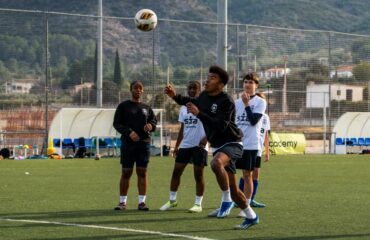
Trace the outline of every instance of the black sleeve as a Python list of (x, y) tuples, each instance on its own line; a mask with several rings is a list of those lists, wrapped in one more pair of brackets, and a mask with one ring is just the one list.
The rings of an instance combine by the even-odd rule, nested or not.
[(121, 103), (117, 108), (114, 117), (113, 126), (122, 136), (127, 138), (130, 134), (132, 131), (132, 129), (127, 126), (124, 125), (124, 107)]
[(175, 95), (172, 99), (178, 104), (181, 105), (185, 105), (189, 102), (193, 102), (194, 104), (195, 100), (196, 99), (187, 96), (183, 96), (179, 94)]
[(212, 127), (212, 128), (222, 132), (226, 130), (232, 119), (235, 113), (235, 105), (231, 102), (227, 101), (229, 102), (224, 103), (221, 108), (218, 112), (216, 117), (212, 117), (207, 114), (203, 112), (198, 112), (200, 113), (196, 116), (202, 121), (203, 125), (208, 125)]
[(248, 119), (252, 126), (256, 125), (261, 118), (262, 116), (262, 114), (258, 113), (253, 113), (250, 107), (251, 106), (247, 106), (245, 109), (245, 110), (247, 114)]
[(149, 109), (149, 113), (147, 121), (148, 124), (149, 122), (152, 126), (152, 128), (151, 132), (154, 132), (156, 130), (157, 120), (155, 115), (154, 114), (153, 110), (150, 107)]

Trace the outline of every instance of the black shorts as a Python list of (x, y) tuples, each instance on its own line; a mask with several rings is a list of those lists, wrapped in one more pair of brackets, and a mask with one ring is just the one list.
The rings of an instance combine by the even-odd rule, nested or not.
[(137, 142), (139, 143), (129, 144), (122, 144), (121, 149), (121, 158), (120, 162), (122, 166), (122, 168), (133, 168), (133, 167), (136, 162), (136, 167), (139, 167), (146, 168), (149, 162), (150, 152), (150, 144), (145, 142)]
[(223, 152), (224, 153), (230, 157), (230, 161), (229, 165), (225, 166), (225, 170), (234, 174), (236, 173), (236, 167), (235, 165), (236, 161), (242, 157), (243, 150), (243, 146), (241, 144), (237, 143), (229, 143), (220, 148), (216, 151), (213, 154), (213, 156), (219, 152)]
[(177, 154), (176, 158), (176, 162), (179, 163), (185, 163), (183, 164), (191, 163), (195, 165), (196, 166), (207, 166), (207, 161), (208, 153), (204, 148), (198, 147), (194, 147), (190, 148), (180, 148)]
[(256, 159), (255, 168), (261, 168), (261, 156), (257, 156)]
[(258, 150), (243, 150), (243, 153), (242, 158), (238, 159), (236, 162), (236, 168), (239, 169), (250, 171), (253, 171), (256, 165), (256, 161), (257, 155)]

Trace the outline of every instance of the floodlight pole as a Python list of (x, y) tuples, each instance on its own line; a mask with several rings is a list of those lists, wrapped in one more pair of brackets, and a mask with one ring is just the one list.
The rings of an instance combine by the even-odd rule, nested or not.
[(48, 126), (48, 107), (49, 101), (48, 103), (49, 87), (49, 53), (48, 44), (49, 46), (48, 39), (48, 15), (46, 12), (45, 17), (45, 140), (44, 138), (45, 147), (48, 148), (48, 133), (49, 135)]
[[(332, 85), (331, 68), (331, 43), (331, 34), (329, 31), (328, 36), (328, 76), (329, 88), (328, 99), (329, 97), (328, 106), (328, 121), (329, 137), (329, 153), (331, 153), (332, 152), (331, 145), (333, 138), (332, 140), (332, 135), (331, 116), (331, 97), (332, 99), (331, 90)], [(325, 134), (327, 130), (325, 125)], [(326, 105), (324, 105), (324, 108), (326, 108)], [(326, 140), (325, 138), (324, 140)]]
[(368, 97), (367, 102), (367, 111), (370, 112), (370, 80), (368, 83), (368, 88), (367, 99)]
[(236, 63), (237, 67), (236, 68), (237, 88), (239, 88), (240, 82), (239, 83), (240, 77), (240, 71), (242, 70), (241, 67), (240, 51), (239, 34), (239, 25), (237, 25), (236, 32), (236, 52), (237, 50), (236, 59)]
[(227, 48), (228, 44), (227, 39), (227, 0), (218, 0), (217, 11), (217, 21), (218, 25), (217, 30), (217, 63), (220, 67), (224, 68), (227, 72)]
[(326, 154), (326, 146), (327, 130), (327, 122), (326, 113), (327, 115), (326, 108), (326, 96), (327, 98), (325, 91), (324, 93), (324, 99), (323, 116), (323, 153)]
[(102, 93), (103, 66), (102, 62), (103, 54), (103, 46), (102, 48), (103, 43), (103, 39), (102, 35), (103, 29), (103, 5), (102, 0), (98, 0), (98, 17), (99, 15), (98, 22), (98, 40), (97, 49), (98, 47), (97, 56), (98, 59), (97, 64), (97, 84), (96, 82), (97, 90), (97, 96), (96, 103), (98, 108), (102, 108), (103, 91)]
[(287, 103), (287, 66), (288, 56), (284, 56), (283, 58), (284, 62), (284, 75), (283, 92), (282, 107), (282, 111), (284, 115), (286, 115), (288, 110)]
[[(200, 77), (201, 91), (203, 87), (203, 61), (202, 59), (200, 70)], [(369, 81), (369, 85), (370, 87), (370, 83)]]
[(155, 29), (153, 29), (152, 32), (152, 82), (151, 87), (152, 85), (152, 90), (154, 90), (155, 82)]

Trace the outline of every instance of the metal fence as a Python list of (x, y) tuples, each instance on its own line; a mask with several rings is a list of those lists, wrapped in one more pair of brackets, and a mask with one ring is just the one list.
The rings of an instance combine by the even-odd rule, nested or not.
[[(237, 24), (228, 24), (228, 68), (231, 78), (227, 91), (235, 97), (242, 91), (241, 77), (247, 72), (253, 71), (258, 73), (261, 77), (260, 91), (265, 93), (268, 103), (268, 110), (273, 130), (288, 132), (304, 132), (308, 139), (329, 140), (330, 132), (337, 119), (346, 111), (369, 111), (370, 61), (370, 36), (348, 34), (335, 32), (277, 28)], [(30, 106), (38, 111), (56, 111), (61, 107), (72, 106), (91, 107), (96, 106), (96, 80), (97, 17), (92, 15), (70, 14), (52, 12), (0, 9), (0, 92), (0, 108), (4, 111), (30, 111)], [(166, 109), (165, 118), (168, 124), (176, 123), (178, 109), (163, 93), (163, 88), (168, 80), (183, 92), (188, 81), (197, 80), (203, 82), (206, 78), (208, 67), (216, 62), (217, 23), (160, 19), (157, 28), (150, 32), (143, 32), (135, 28), (133, 19), (109, 16), (103, 16), (103, 106), (115, 108), (119, 102), (129, 98), (128, 86), (130, 81), (141, 80), (145, 83), (145, 98), (153, 107)], [(8, 119), (0, 118), (0, 129), (10, 131), (34, 131), (23, 123), (13, 128)], [(50, 123), (52, 117), (44, 117), (44, 130)]]

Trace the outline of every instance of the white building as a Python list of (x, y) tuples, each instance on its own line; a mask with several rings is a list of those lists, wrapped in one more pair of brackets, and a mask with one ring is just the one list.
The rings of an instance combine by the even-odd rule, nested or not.
[(29, 94), (31, 89), (34, 85), (38, 79), (14, 79), (10, 81), (5, 83), (5, 93), (8, 94)]
[(347, 66), (342, 66), (335, 68), (337, 69), (330, 72), (330, 77), (333, 78), (335, 76), (337, 76), (337, 78), (349, 78), (353, 76), (353, 66), (351, 65), (345, 65)]
[(74, 94), (78, 93), (79, 92), (84, 89), (92, 89), (92, 88), (94, 85), (94, 83), (90, 82), (84, 82), (86, 83), (79, 84), (74, 86), (71, 92)]
[(276, 68), (271, 68), (259, 73), (259, 76), (262, 78), (267, 79), (283, 77), (285, 74), (285, 69), (287, 76), (291, 71), (291, 69), (289, 68), (282, 68), (274, 67)]
[[(309, 82), (306, 88), (306, 108), (323, 108), (324, 106), (329, 107), (329, 84), (316, 84), (313, 82)], [(343, 100), (355, 102), (362, 101), (363, 99), (363, 93), (364, 87), (360, 86), (351, 85), (343, 84), (331, 84), (331, 88), (330, 90), (331, 96), (331, 100), (336, 100), (338, 101)]]

